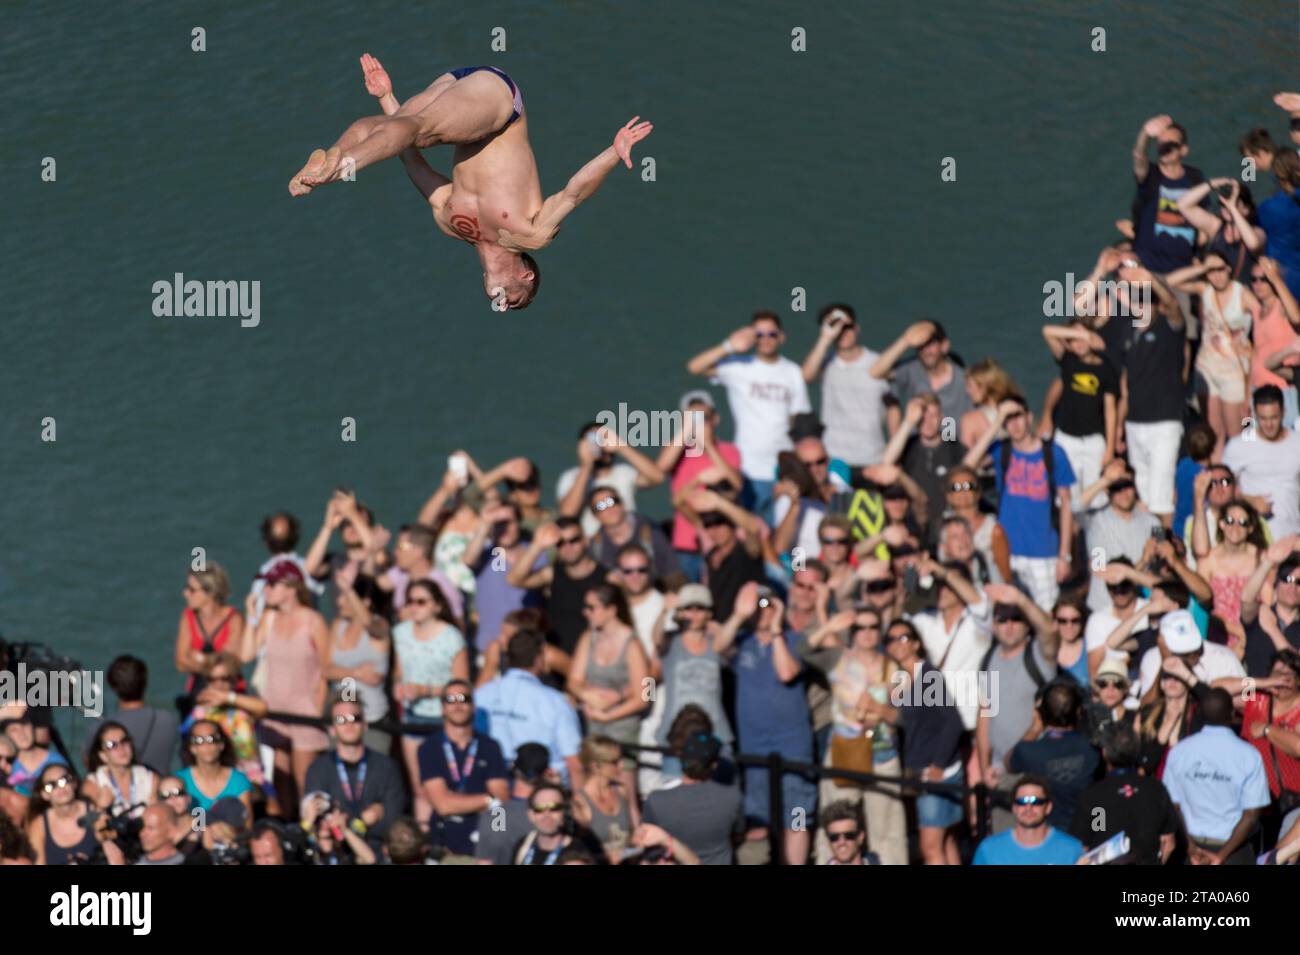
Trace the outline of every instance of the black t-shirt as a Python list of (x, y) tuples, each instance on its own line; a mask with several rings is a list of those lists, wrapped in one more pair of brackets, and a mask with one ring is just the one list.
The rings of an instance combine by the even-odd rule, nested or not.
[[(1266, 677), (1270, 674), (1272, 661), (1276, 650), (1271, 638), (1264, 632), (1257, 619), (1245, 627), (1246, 641), (1243, 663), (1248, 676), (1258, 678)], [(1300, 616), (1289, 625), (1283, 628), (1282, 632), (1288, 643), (1295, 649), (1300, 650)]]
[(1185, 337), (1183, 327), (1173, 328), (1162, 314), (1151, 318), (1144, 328), (1133, 326), (1128, 342), (1125, 359), (1128, 383), (1128, 421), (1136, 423), (1183, 421), (1184, 387), (1182, 376)]
[(1173, 804), (1163, 784), (1151, 774), (1143, 776), (1131, 771), (1116, 771), (1087, 788), (1080, 797), (1069, 832), (1090, 850), (1124, 831), (1131, 843), (1132, 860), (1135, 864), (1155, 865), (1160, 863), (1160, 836), (1177, 831), (1177, 818)]
[(736, 596), (743, 585), (751, 581), (761, 584), (765, 581), (762, 557), (751, 557), (745, 549), (742, 542), (737, 541), (727, 556), (716, 566), (710, 556), (708, 563), (708, 584), (713, 602), (713, 616), (715, 620), (724, 621), (730, 617)]
[(1114, 367), (1104, 358), (1094, 364), (1086, 362), (1070, 351), (1066, 351), (1058, 363), (1063, 387), (1062, 395), (1055, 409), (1054, 420), (1056, 427), (1066, 434), (1079, 437), (1105, 433), (1104, 396), (1110, 394), (1119, 397), (1119, 377)]
[[(1164, 274), (1191, 264), (1198, 231), (1177, 208), (1177, 201), (1191, 188), (1205, 180), (1203, 173), (1195, 167), (1183, 166), (1184, 175), (1176, 180), (1165, 176), (1157, 163), (1151, 162), (1146, 176), (1138, 185), (1133, 207), (1135, 233), (1134, 250), (1145, 267), (1155, 274)], [(1209, 205), (1207, 196), (1202, 206)]]
[(919, 437), (915, 435), (909, 439), (899, 462), (903, 470), (924, 490), (928, 497), (928, 526), (932, 529), (937, 527), (946, 506), (947, 475), (950, 470), (960, 464), (967, 450), (959, 441), (941, 441), (933, 447), (926, 447)]
[(561, 564), (555, 563), (547, 610), (552, 631), (547, 638), (567, 654), (572, 655), (582, 634), (586, 630), (587, 624), (582, 611), (586, 593), (605, 581), (608, 570), (597, 561), (595, 567), (586, 577), (576, 578), (570, 577)]

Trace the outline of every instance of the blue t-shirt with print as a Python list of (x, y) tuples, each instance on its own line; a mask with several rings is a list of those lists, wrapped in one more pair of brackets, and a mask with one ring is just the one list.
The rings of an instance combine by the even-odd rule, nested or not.
[(736, 681), (737, 732), (740, 748), (749, 752), (777, 751), (787, 758), (811, 760), (813, 754), (811, 725), (802, 663), (795, 654), (797, 636), (787, 629), (784, 638), (787, 648), (801, 669), (801, 675), (787, 685), (776, 674), (773, 657), (775, 641), (764, 647), (753, 631), (742, 632), (737, 639), (737, 650), (729, 665), (734, 670)]
[(1049, 827), (1048, 837), (1036, 847), (1025, 847), (1015, 840), (1013, 828), (996, 835), (991, 836), (982, 841), (976, 851), (972, 865), (1074, 865), (1085, 851), (1081, 842), (1070, 835), (1058, 829)]
[[(1028, 455), (1012, 448), (1006, 476), (1002, 472), (1002, 440), (993, 443), (989, 451), (995, 466), (997, 485), (1000, 489), (999, 520), (1007, 536), (1011, 555), (1020, 557), (1039, 558), (1057, 557), (1060, 537), (1051, 522), (1052, 505), (1049, 496), (1049, 486), (1042, 448)], [(1073, 485), (1076, 480), (1068, 455), (1059, 445), (1053, 445), (1054, 482), (1059, 490)]]

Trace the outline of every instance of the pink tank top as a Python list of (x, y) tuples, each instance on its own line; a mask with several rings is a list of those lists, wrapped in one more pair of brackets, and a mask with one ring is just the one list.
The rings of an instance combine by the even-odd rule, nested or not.
[(267, 677), (265, 699), (271, 710), (310, 716), (320, 715), (316, 696), (323, 673), (322, 665), (308, 626), (304, 624), (287, 636), (272, 634), (267, 637), (266, 656)]
[(1254, 348), (1251, 366), (1251, 390), (1270, 383), (1282, 389), (1289, 387), (1288, 383), (1275, 373), (1267, 370), (1265, 360), (1271, 355), (1300, 337), (1286, 318), (1280, 301), (1276, 300), (1262, 312), (1260, 320), (1254, 326)]

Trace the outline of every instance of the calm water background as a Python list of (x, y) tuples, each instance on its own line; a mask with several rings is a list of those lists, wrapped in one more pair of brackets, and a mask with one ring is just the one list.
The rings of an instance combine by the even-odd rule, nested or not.
[[(391, 528), (411, 518), (439, 478), (448, 452), (463, 445), (484, 465), (521, 453), (539, 460), (548, 486), (572, 462), (575, 428), (602, 408), (671, 408), (689, 382), (683, 362), (764, 306), (788, 317), (791, 355), (799, 360), (814, 337), (812, 316), (789, 313), (791, 287), (807, 288), (810, 309), (835, 298), (856, 304), (868, 343), (878, 348), (919, 316), (941, 317), (966, 360), (999, 356), (1037, 403), (1052, 371), (1039, 337), (1044, 282), (1086, 272), (1132, 198), (1129, 149), (1143, 119), (1166, 111), (1190, 128), (1191, 162), (1215, 176), (1237, 171), (1236, 138), (1256, 124), (1286, 135), (1271, 93), (1295, 86), (1296, 4), (1202, 0), (1193, 9), (1164, 3), (970, 2), (718, 6), (687, 3), (325, 3), (5, 4), (0, 79), (4, 140), (0, 413), (0, 628), (9, 639), (41, 639), (95, 667), (128, 649), (151, 663), (156, 701), (175, 691), (171, 649), (190, 550), (199, 545), (231, 571), (239, 599), (263, 555), (256, 528), (264, 512), (289, 507), (312, 536), (331, 487), (352, 484)], [(396, 161), (294, 202), (284, 187), (312, 148), (330, 143), (354, 117), (375, 111), (355, 61), (364, 50), (381, 57), (404, 99), (453, 66), (488, 63), (507, 69), (522, 87), (545, 192), (554, 192), (635, 113), (657, 125), (637, 154), (657, 159), (656, 183), (619, 168), (541, 257), (546, 287), (527, 312), (490, 312), (471, 250), (440, 235)], [(241, 330), (238, 320), (154, 318), (151, 285), (177, 272), (193, 278), (261, 281), (261, 327)], [(492, 27), (508, 29), (508, 53), (489, 52)], [(808, 52), (790, 52), (791, 27), (808, 29)], [(57, 184), (38, 180), (43, 156), (57, 158)], [(207, 53), (190, 52), (190, 29), (207, 28)], [(957, 182), (939, 182), (943, 156), (958, 159)], [(1106, 27), (1108, 52), (1090, 51), (1091, 27)], [(40, 420), (56, 418), (58, 443), (41, 443)], [(356, 418), (358, 441), (340, 441), (342, 417)], [(428, 153), (435, 167), (449, 172), (449, 150)]]

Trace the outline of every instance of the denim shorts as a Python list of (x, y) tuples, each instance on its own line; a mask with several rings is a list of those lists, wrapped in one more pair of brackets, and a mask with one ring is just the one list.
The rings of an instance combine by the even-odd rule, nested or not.
[[(946, 794), (926, 793), (918, 796), (916, 805), (919, 827), (925, 827), (945, 829), (956, 824), (963, 818), (964, 810), (960, 797)], [(952, 784), (961, 784), (964, 780), (964, 766), (959, 766), (953, 773), (943, 778), (942, 782)]]
[[(782, 806), (785, 829), (805, 828), (811, 830), (815, 824), (816, 817), (817, 787), (814, 781), (800, 774), (788, 772), (782, 778)], [(764, 767), (745, 767), (744, 772), (744, 811), (747, 825), (756, 828), (770, 825), (769, 815), (770, 809), (768, 770)]]

